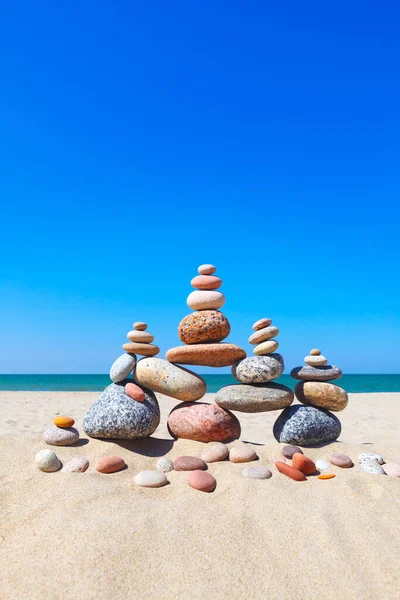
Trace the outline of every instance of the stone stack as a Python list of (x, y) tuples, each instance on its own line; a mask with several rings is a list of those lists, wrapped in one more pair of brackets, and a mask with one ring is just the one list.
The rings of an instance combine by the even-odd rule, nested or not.
[(239, 384), (225, 386), (218, 391), (215, 401), (221, 408), (250, 413), (263, 412), (282, 409), (290, 406), (294, 398), (292, 390), (286, 386), (271, 382), (282, 374), (284, 367), (283, 357), (275, 352), (280, 344), (274, 339), (279, 333), (279, 329), (271, 324), (271, 319), (264, 318), (254, 323), (253, 328), (255, 332), (249, 337), (249, 342), (254, 345), (254, 357), (248, 357), (234, 365), (232, 369), (233, 376), (238, 380)]
[(133, 354), (137, 354), (148, 357), (157, 355), (160, 351), (159, 347), (151, 343), (154, 341), (154, 336), (146, 331), (147, 328), (147, 324), (143, 322), (136, 322), (133, 324), (134, 330), (128, 332), (127, 337), (131, 342), (123, 344), (123, 349), (128, 353)]
[(340, 411), (347, 407), (348, 401), (348, 395), (344, 389), (330, 382), (340, 378), (343, 374), (337, 366), (327, 364), (329, 359), (321, 355), (320, 349), (310, 350), (310, 355), (305, 357), (305, 366), (297, 367), (291, 370), (291, 376), (300, 382), (295, 385), (295, 394), (301, 405), (292, 406), (284, 410), (277, 420), (274, 426), (274, 436), (280, 442), (305, 446), (336, 441), (341, 432), (341, 425), (339, 419), (329, 411)]

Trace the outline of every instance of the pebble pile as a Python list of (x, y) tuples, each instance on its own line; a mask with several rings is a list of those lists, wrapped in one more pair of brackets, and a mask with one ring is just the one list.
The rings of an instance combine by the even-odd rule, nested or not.
[(147, 329), (147, 324), (143, 322), (135, 322), (133, 325), (134, 329), (128, 332), (127, 338), (131, 341), (122, 345), (122, 347), (127, 353), (136, 355), (137, 354), (148, 357), (157, 355), (160, 351), (159, 347), (151, 343), (154, 341), (154, 336), (145, 330)]
[(77, 429), (72, 426), (76, 422), (71, 417), (63, 416), (56, 416), (54, 419), (54, 425), (45, 431), (43, 435), (43, 438), (46, 444), (56, 446), (69, 446), (78, 442), (79, 438), (79, 433)]

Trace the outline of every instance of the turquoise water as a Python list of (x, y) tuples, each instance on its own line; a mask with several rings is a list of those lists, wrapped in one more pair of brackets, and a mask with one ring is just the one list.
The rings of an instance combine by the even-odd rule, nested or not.
[[(73, 374), (69, 375), (0, 375), (0, 390), (5, 391), (101, 391), (111, 383), (108, 375), (80, 375)], [(366, 374), (361, 375), (343, 375), (339, 384), (351, 393), (372, 392), (400, 392), (400, 374), (385, 375), (381, 374)], [(230, 374), (209, 374), (203, 376), (207, 383), (207, 392), (217, 392), (222, 386), (237, 383)], [(284, 375), (275, 381), (293, 388), (296, 383), (289, 375)]]

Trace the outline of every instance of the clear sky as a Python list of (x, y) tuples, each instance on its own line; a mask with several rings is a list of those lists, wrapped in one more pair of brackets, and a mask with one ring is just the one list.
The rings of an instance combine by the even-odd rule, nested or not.
[(269, 315), (280, 329), (279, 343), (288, 369), (300, 364), (311, 347), (318, 347), (347, 373), (400, 372), (399, 265), (400, 70), (399, 5), (394, 2), (304, 2), (160, 1), (146, 2), (86, 0), (5, 3), (0, 10), (0, 177), (2, 208), (0, 215), (0, 373), (105, 373), (119, 353), (134, 320), (146, 320), (162, 352), (178, 344), (177, 325), (190, 310), (185, 306), (192, 278), (201, 262), (216, 263), (227, 301), (223, 310), (233, 326), (229, 340), (252, 352), (247, 340), (255, 319)]

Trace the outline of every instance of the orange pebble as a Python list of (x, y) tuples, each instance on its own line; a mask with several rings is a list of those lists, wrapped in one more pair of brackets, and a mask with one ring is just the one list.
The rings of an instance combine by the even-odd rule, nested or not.
[(317, 469), (315, 463), (311, 459), (304, 455), (299, 453), (295, 453), (292, 458), (292, 466), (300, 471), (306, 475), (312, 475), (316, 473)]
[(276, 461), (275, 464), (276, 468), (283, 474), (296, 481), (305, 481), (307, 480), (305, 476), (302, 472), (295, 468), (280, 461)]
[(75, 422), (73, 418), (67, 416), (59, 415), (61, 416), (56, 416), (53, 421), (56, 426), (60, 428), (68, 428), (73, 426)]
[(318, 477), (318, 479), (325, 480), (331, 479), (335, 477), (337, 475), (333, 474), (320, 474)]

